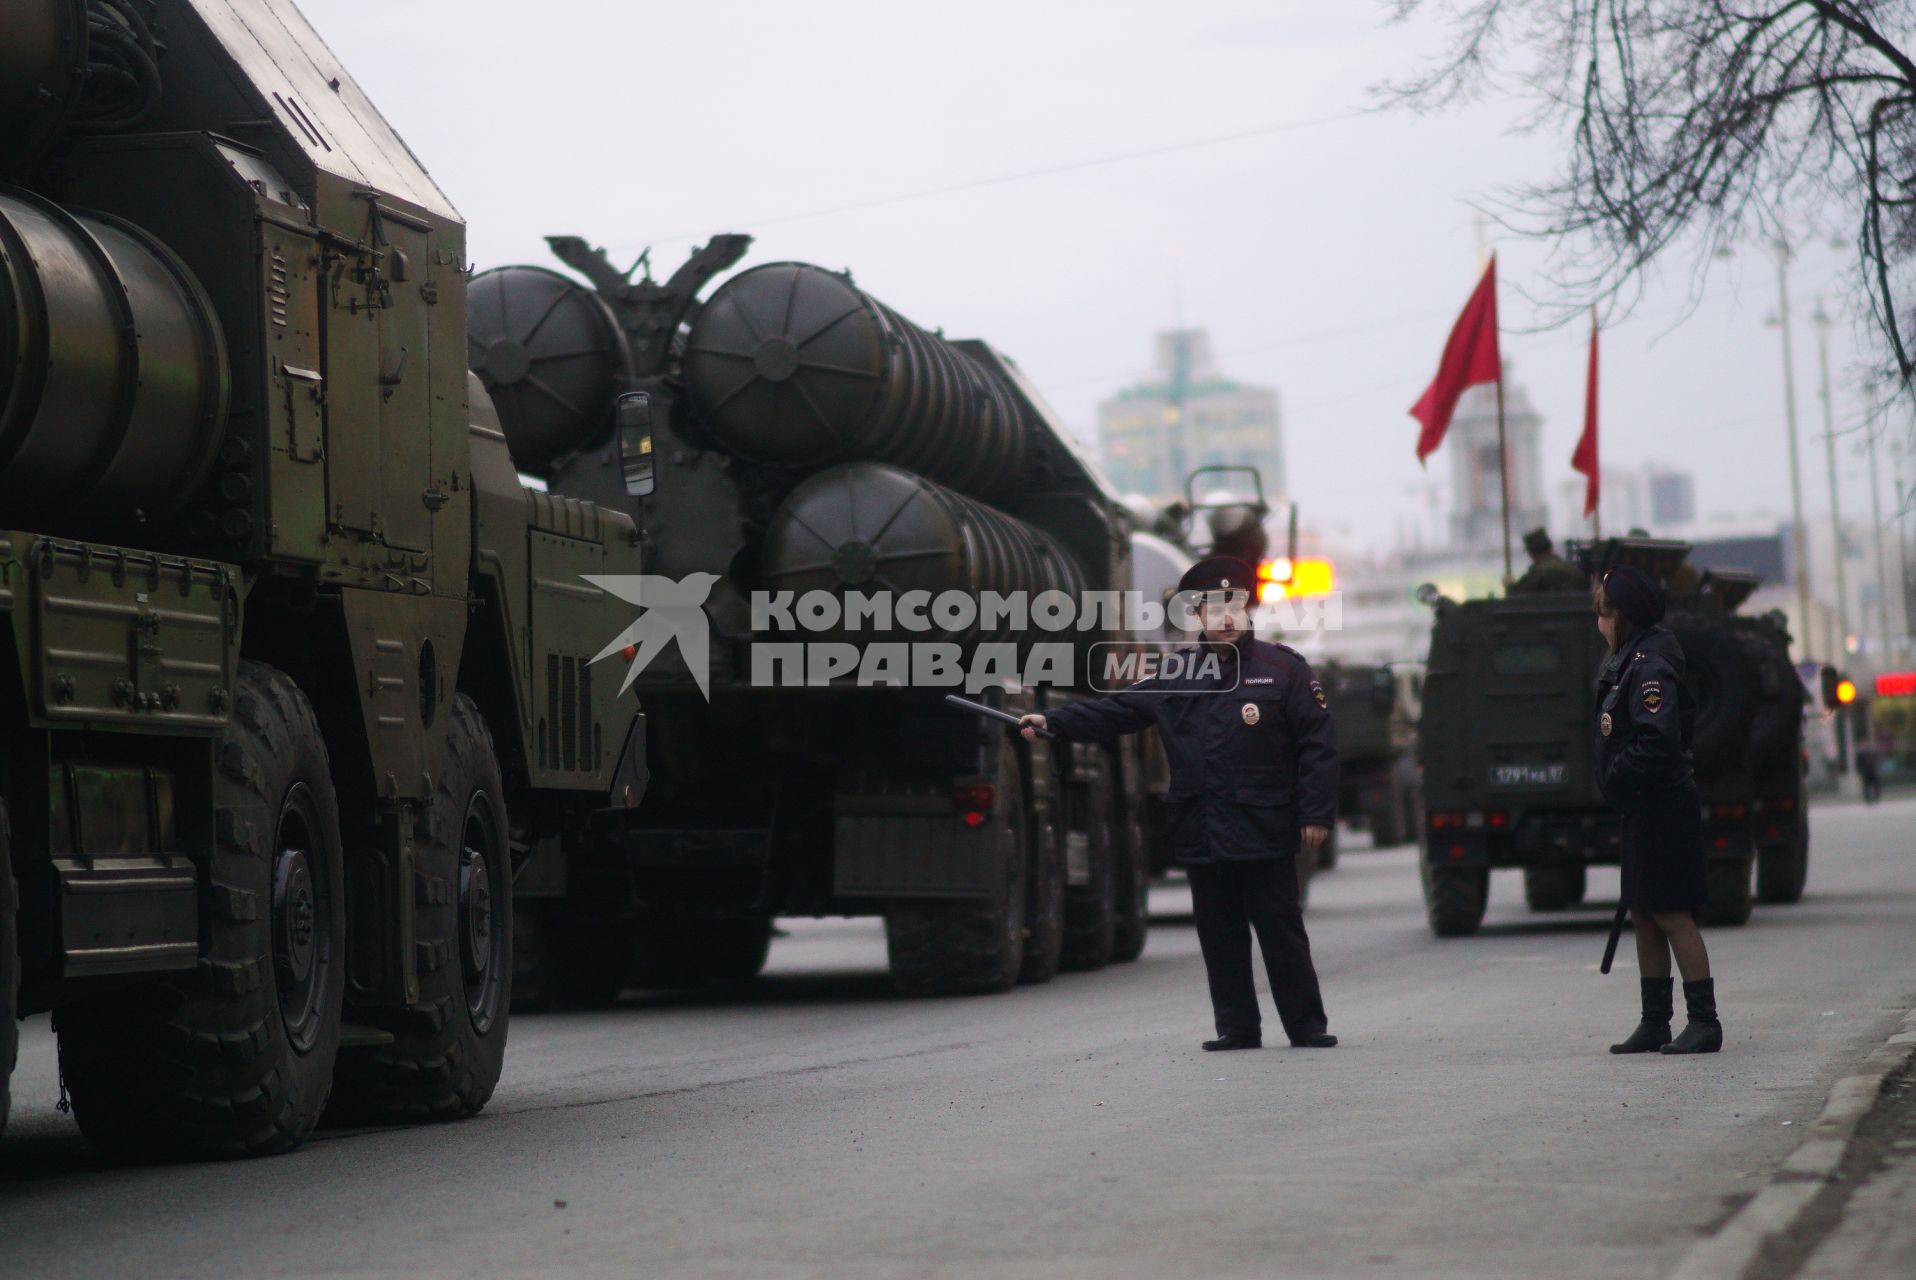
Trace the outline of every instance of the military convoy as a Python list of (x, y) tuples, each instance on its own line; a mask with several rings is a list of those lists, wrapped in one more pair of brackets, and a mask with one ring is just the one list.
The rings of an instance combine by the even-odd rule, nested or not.
[[(1593, 766), (1596, 674), (1605, 653), (1586, 590), (1550, 591), (1459, 603), (1424, 592), (1435, 611), (1419, 736), (1423, 808), (1421, 869), (1430, 927), (1441, 937), (1473, 933), (1484, 918), (1491, 869), (1522, 868), (1526, 901), (1533, 910), (1560, 910), (1583, 901), (1588, 867), (1619, 861), (1619, 821), (1596, 789)], [(1702, 801), (1708, 902), (1702, 917), (1715, 924), (1743, 924), (1755, 900), (1782, 904), (1800, 899), (1807, 874), (1808, 834), (1802, 767), (1804, 689), (1789, 660), (1789, 636), (1779, 613), (1746, 618), (1736, 612), (1758, 583), (1747, 573), (1681, 574), (1690, 547), (1678, 541), (1612, 539), (1569, 549), (1587, 577), (1624, 562), (1687, 590), (1673, 596), (1665, 622), (1686, 653), (1684, 701), (1695, 708), (1693, 752)]]
[(324, 1113), (395, 1120), (463, 1116), (484, 1106), (500, 1073), (511, 995), (510, 879), (519, 865), (620, 819), (644, 788), (635, 700), (589, 658), (629, 611), (581, 577), (637, 571), (637, 529), (625, 513), (524, 488), (485, 395), (467, 374), (465, 228), (453, 207), (288, 0), (0, 0), (0, 537), (0, 1087), (14, 1066), (16, 1016), (52, 1010), (65, 1091), (87, 1137), (116, 1154), (238, 1154), (285, 1150), (305, 1138)]
[[(1317, 667), (1317, 675), (1328, 692), (1337, 736), (1339, 763), (1339, 814), (1353, 826), (1369, 831), (1374, 847), (1390, 847), (1414, 839), (1419, 828), (1419, 784), (1415, 752), (1421, 712), (1423, 668), (1421, 663), (1355, 663), (1332, 661)], [(1320, 869), (1334, 865), (1334, 851), (1329, 859), (1320, 856)]]
[[(1060, 594), (1072, 601), (1129, 588), (1131, 548), (1121, 503), (1011, 360), (981, 341), (952, 341), (916, 326), (838, 273), (799, 263), (764, 264), (733, 275), (701, 302), (700, 291), (746, 251), (745, 236), (719, 236), (664, 282), (630, 278), (577, 238), (554, 238), (554, 251), (591, 285), (530, 265), (485, 272), (471, 281), (471, 364), (496, 401), (517, 461), (553, 493), (624, 508), (636, 521), (645, 574), (702, 597), (710, 638), (630, 659), (629, 677), (645, 701), (651, 788), (634, 826), (536, 863), (518, 885), (521, 996), (554, 1001), (604, 1001), (626, 986), (680, 986), (753, 976), (764, 962), (774, 916), (884, 916), (893, 983), (909, 994), (991, 991), (1137, 956), (1145, 943), (1142, 750), (1134, 739), (1110, 746), (1030, 742), (943, 704), (960, 686), (873, 676), (872, 658), (887, 646), (947, 649), (968, 676), (987, 644), (1009, 645), (1022, 659), (1043, 636), (1032, 620), (905, 616), (912, 599)], [(1073, 658), (1063, 680), (1032, 679), (1023, 665), (997, 673), (980, 695), (1007, 711), (1040, 710), (1066, 686), (1085, 689), (1094, 651), (1133, 640), (1103, 618), (1067, 634)], [(650, 418), (656, 441), (657, 489), (642, 499), (626, 495), (606, 408), (617, 400)], [(898, 617), (853, 619), (859, 600), (896, 599)]]

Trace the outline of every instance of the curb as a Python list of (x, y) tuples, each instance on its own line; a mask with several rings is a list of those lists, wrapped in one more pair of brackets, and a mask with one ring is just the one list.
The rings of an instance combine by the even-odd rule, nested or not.
[(1831, 1184), (1863, 1119), (1873, 1108), (1887, 1079), (1916, 1057), (1916, 1008), (1904, 1015), (1899, 1031), (1865, 1059), (1857, 1073), (1838, 1079), (1810, 1131), (1810, 1136), (1778, 1167), (1761, 1191), (1712, 1234), (1689, 1248), (1668, 1280), (1739, 1280), (1769, 1245), (1790, 1232), (1814, 1200)]

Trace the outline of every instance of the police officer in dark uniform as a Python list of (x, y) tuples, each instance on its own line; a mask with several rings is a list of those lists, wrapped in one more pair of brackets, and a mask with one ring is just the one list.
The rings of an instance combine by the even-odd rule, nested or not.
[(1256, 640), (1249, 623), (1256, 578), (1250, 565), (1230, 557), (1212, 557), (1185, 573), (1174, 601), (1196, 604), (1204, 642), (1181, 652), (1187, 669), (1139, 683), (1111, 697), (1078, 702), (1023, 720), (1068, 740), (1101, 741), (1156, 725), (1171, 765), (1167, 815), (1174, 852), (1187, 871), (1219, 1036), (1203, 1045), (1208, 1051), (1261, 1047), (1261, 1019), (1252, 966), (1251, 930), (1261, 947), (1280, 1019), (1292, 1046), (1333, 1047), (1300, 910), (1295, 860), (1302, 845), (1314, 849), (1329, 836), (1335, 816), (1337, 756), (1326, 694), (1302, 656), (1284, 645)]
[[(1642, 1024), (1611, 1053), (1712, 1054), (1723, 1044), (1708, 954), (1693, 914), (1706, 898), (1700, 803), (1690, 751), (1694, 714), (1679, 692), (1685, 660), (1674, 635), (1659, 625), (1666, 609), (1665, 590), (1646, 573), (1629, 565), (1609, 569), (1593, 594), (1598, 624), (1611, 650), (1599, 677), (1596, 763), (1601, 792), (1622, 813), (1622, 896), (1633, 922), (1643, 1001)], [(1672, 954), (1683, 979), (1689, 1025), (1672, 1041), (1673, 991)]]

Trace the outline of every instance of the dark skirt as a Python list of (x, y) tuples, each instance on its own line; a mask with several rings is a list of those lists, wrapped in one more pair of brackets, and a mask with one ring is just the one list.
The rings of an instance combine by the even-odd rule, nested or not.
[(1637, 800), (1622, 814), (1621, 879), (1623, 902), (1632, 909), (1654, 913), (1695, 911), (1704, 905), (1706, 884), (1701, 827), (1701, 800), (1694, 781)]

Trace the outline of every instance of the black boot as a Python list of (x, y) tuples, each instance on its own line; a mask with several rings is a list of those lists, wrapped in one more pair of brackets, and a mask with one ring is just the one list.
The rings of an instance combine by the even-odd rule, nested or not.
[(1612, 1054), (1632, 1054), (1658, 1051), (1671, 1042), (1671, 1022), (1673, 1014), (1673, 978), (1641, 978), (1642, 1019), (1639, 1025), (1624, 1042), (1609, 1047)]
[(1715, 1004), (1713, 979), (1708, 978), (1697, 981), (1684, 981), (1683, 986), (1689, 1023), (1676, 1039), (1662, 1048), (1664, 1054), (1716, 1053), (1722, 1047), (1722, 1031)]
[(1261, 1048), (1261, 1035), (1257, 1033), (1224, 1033), (1219, 1038), (1201, 1043), (1205, 1051), (1223, 1051)]

